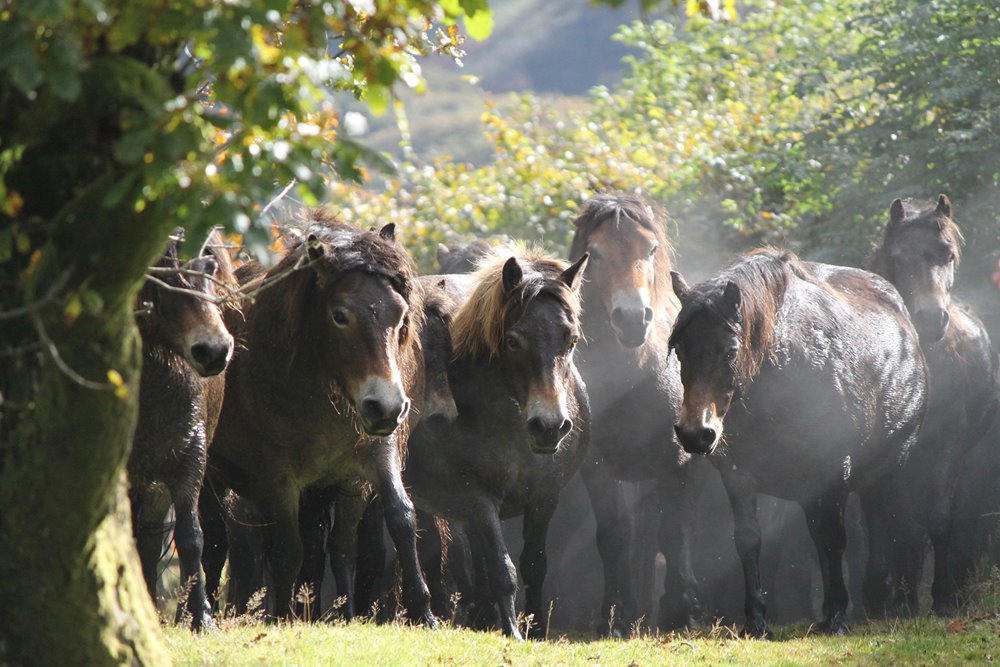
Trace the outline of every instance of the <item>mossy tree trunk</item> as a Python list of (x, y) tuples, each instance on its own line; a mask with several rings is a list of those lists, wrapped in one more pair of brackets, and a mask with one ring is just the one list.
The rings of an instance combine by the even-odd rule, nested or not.
[[(23, 279), (23, 271), (44, 271), (37, 293), (41, 293), (68, 270), (70, 291), (84, 284), (92, 307), (76, 315), (65, 299), (54, 299), (22, 316), (0, 320), (0, 337), (8, 353), (0, 357), (0, 614), (0, 663), (55, 665), (167, 664), (154, 607), (146, 591), (132, 540), (124, 471), (137, 415), (141, 351), (132, 304), (146, 268), (161, 249), (171, 225), (126, 211), (103, 210), (100, 199), (105, 189), (100, 182), (55, 220), (48, 221), (43, 261), (20, 268), (20, 276), (9, 275), (18, 262), (0, 265), (0, 282)], [(3, 303), (3, 311), (10, 312), (17, 304)]]

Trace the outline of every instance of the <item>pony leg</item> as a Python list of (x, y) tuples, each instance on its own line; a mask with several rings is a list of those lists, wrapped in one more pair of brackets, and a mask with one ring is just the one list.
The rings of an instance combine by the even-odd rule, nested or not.
[[(376, 602), (381, 599), (386, 559), (386, 548), (383, 527), (385, 523), (381, 500), (377, 495), (368, 500), (358, 528), (358, 560), (355, 578), (355, 600), (356, 612), (360, 614), (374, 614)], [(331, 547), (330, 554), (334, 553)]]
[(420, 569), (416, 543), (416, 517), (414, 507), (402, 484), (399, 453), (393, 438), (382, 441), (387, 449), (383, 454), (377, 470), (378, 491), (383, 503), (386, 523), (395, 546), (403, 578), (403, 599), (410, 619), (432, 627), (436, 626), (437, 621), (430, 609), (430, 593)]
[(837, 490), (808, 503), (803, 504), (809, 530), (817, 550), (824, 586), (824, 596), (823, 607), (824, 619), (820, 626), (821, 630), (829, 634), (844, 635), (849, 629), (846, 620), (848, 596), (843, 574), (843, 557), (846, 546), (846, 531), (844, 525), (844, 508), (846, 500), (846, 491)]
[(164, 521), (170, 508), (170, 497), (161, 489), (147, 488), (139, 490), (132, 498), (132, 512), (133, 532), (147, 589), (155, 605), (157, 598), (157, 588), (159, 577), (159, 565), (164, 549), (165, 536), (169, 533)]
[(503, 536), (500, 521), (495, 507), (489, 506), (482, 508), (476, 520), (469, 522), (469, 528), (476, 534), (479, 547), (485, 562), (488, 585), (494, 600), (500, 609), (500, 619), (501, 629), (504, 634), (518, 640), (522, 639), (517, 624), (515, 608), (516, 578), (515, 568), (507, 550)]
[(445, 544), (443, 542), (433, 515), (421, 510), (417, 510), (417, 518), (419, 538), (418, 549), (422, 570), (426, 578), (431, 596), (432, 612), (441, 619), (450, 615), (449, 604), (443, 569)]
[(226, 528), (225, 516), (220, 497), (222, 490), (211, 483), (210, 479), (206, 478), (198, 503), (200, 518), (203, 534), (202, 565), (204, 571), (206, 596), (215, 609), (219, 609), (219, 590), (222, 571), (224, 567), (229, 547)]
[[(600, 461), (586, 461), (581, 468), (581, 474), (591, 502), (596, 522), (596, 541), (604, 572), (604, 596), (597, 630), (599, 634), (620, 637), (626, 632), (636, 605), (632, 589), (629, 562), (629, 549), (632, 531), (620, 483), (612, 477), (608, 464)], [(614, 624), (610, 622), (612, 618), (612, 610), (614, 610)]]
[(549, 526), (555, 509), (556, 499), (552, 498), (526, 509), (523, 524), (523, 535), (524, 543), (520, 558), (521, 573), (525, 588), (525, 614), (531, 618), (527, 633), (530, 638), (541, 639), (545, 638), (548, 629), (543, 602), (543, 587), (547, 569), (546, 539)]
[(361, 495), (347, 495), (342, 493), (337, 496), (335, 503), (335, 517), (329, 545), (330, 563), (336, 581), (338, 598), (343, 600), (342, 617), (347, 620), (352, 620), (359, 609), (356, 604), (355, 580), (359, 554), (359, 528), (367, 503)]
[(303, 544), (303, 559), (297, 582), (297, 591), (308, 591), (312, 594), (308, 606), (305, 600), (297, 600), (295, 606), (296, 615), (304, 620), (316, 620), (323, 609), (321, 592), (325, 575), (327, 534), (330, 529), (330, 506), (333, 501), (333, 490), (327, 489), (310, 488), (304, 491), (300, 500), (298, 521), (300, 533)]
[(198, 505), (198, 490), (192, 495), (175, 501), (175, 509), (176, 519), (174, 537), (180, 563), (181, 584), (186, 588), (186, 605), (182, 608), (179, 604), (175, 622), (180, 620), (185, 609), (190, 615), (192, 630), (198, 630), (211, 625), (211, 609), (206, 596), (205, 585), (201, 569), (203, 546), (203, 535), (197, 509)]
[(757, 496), (746, 479), (730, 471), (725, 471), (729, 474), (723, 474), (723, 480), (733, 513), (735, 546), (743, 568), (745, 588), (745, 607), (746, 621), (742, 634), (756, 638), (765, 638), (771, 636), (765, 619), (766, 603), (761, 587), (759, 563), (761, 543), (761, 536), (757, 513)]
[[(295, 584), (303, 561), (304, 549), (299, 530), (299, 494), (290, 481), (286, 480), (270, 487), (272, 495), (277, 490), (286, 492), (284, 497), (272, 497), (270, 506), (261, 508), (265, 518), (265, 553), (270, 564), (273, 581), (274, 595), (273, 616), (278, 619), (290, 618)], [(267, 497), (258, 493), (256, 497)]]
[(700, 623), (702, 614), (699, 591), (699, 584), (694, 572), (692, 546), (695, 523), (698, 519), (696, 504), (705, 478), (692, 465), (701, 464), (696, 458), (676, 475), (675, 479), (661, 482), (659, 486), (661, 507), (659, 543), (666, 562), (664, 593), (660, 601), (660, 628), (667, 629), (696, 626)]
[(864, 527), (868, 544), (868, 554), (863, 581), (863, 592), (865, 612), (869, 618), (883, 617), (887, 614), (890, 603), (891, 581), (889, 566), (891, 536), (889, 531), (891, 522), (885, 505), (886, 495), (884, 488), (880, 484), (861, 491), (860, 496)]

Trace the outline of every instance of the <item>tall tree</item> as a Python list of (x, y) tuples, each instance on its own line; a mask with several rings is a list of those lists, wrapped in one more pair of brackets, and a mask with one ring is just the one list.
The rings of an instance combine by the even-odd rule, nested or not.
[(470, 33), (488, 32), (490, 16), (484, 0), (405, 0), (397, 3), (254, 0), (239, 2), (127, 0), (123, 2), (51, 0), (0, 4), (0, 663), (159, 664), (168, 662), (132, 548), (123, 473), (136, 418), (140, 352), (132, 305), (145, 273), (175, 226), (199, 235), (216, 224), (241, 233), (252, 252), (265, 253), (270, 237), (253, 217), (278, 184), (295, 183), (301, 197), (314, 202), (326, 173), (356, 179), (363, 161), (380, 164), (379, 158), (337, 132), (338, 119), (327, 94), (331, 88), (350, 89), (374, 107), (383, 107), (397, 81), (420, 82), (416, 57), (438, 51), (458, 57), (460, 39), (451, 25), (463, 15)]

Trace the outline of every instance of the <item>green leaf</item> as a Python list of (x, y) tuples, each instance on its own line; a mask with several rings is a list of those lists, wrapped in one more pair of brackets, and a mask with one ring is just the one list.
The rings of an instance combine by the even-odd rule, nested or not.
[(484, 41), (491, 33), (494, 26), (493, 14), (491, 10), (485, 9), (471, 14), (466, 14), (463, 21), (465, 29), (469, 36), (478, 41)]
[(134, 164), (140, 162), (143, 156), (147, 150), (154, 137), (152, 129), (145, 127), (125, 133), (116, 144), (114, 150), (115, 158), (120, 162), (127, 164)]
[(43, 79), (39, 61), (30, 37), (30, 27), (23, 19), (5, 22), (0, 22), (0, 72), (6, 70), (13, 84), (22, 91), (26, 93), (32, 91), (40, 85)]
[(79, 73), (82, 66), (82, 57), (77, 46), (64, 36), (58, 36), (50, 43), (45, 68), (46, 83), (55, 96), (67, 101), (73, 101), (78, 97), (81, 91), (81, 84)]

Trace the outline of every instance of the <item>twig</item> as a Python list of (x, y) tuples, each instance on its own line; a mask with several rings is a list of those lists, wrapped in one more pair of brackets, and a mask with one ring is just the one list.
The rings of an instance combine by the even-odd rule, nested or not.
[(262, 219), (274, 205), (285, 197), (288, 193), (296, 184), (297, 180), (293, 178), (279, 194), (266, 204), (259, 214)]
[(33, 314), (32, 318), (36, 331), (39, 337), (47, 348), (50, 355), (57, 366), (64, 374), (79, 385), (89, 389), (98, 390), (110, 390), (115, 388), (109, 383), (101, 383), (92, 381), (83, 377), (74, 370), (64, 361), (55, 344), (48, 335), (39, 316)]
[(32, 314), (52, 301), (59, 292), (67, 283), (72, 272), (72, 269), (67, 269), (60, 274), (42, 297), (35, 301), (11, 310), (0, 312), (0, 320), (11, 319), (27, 315)]
[(205, 272), (179, 267), (149, 267), (147, 271), (152, 274), (167, 275), (184, 275), (204, 278), (223, 288), (231, 289), (230, 285), (218, 278)]

